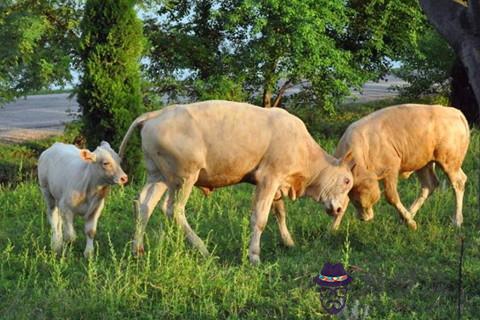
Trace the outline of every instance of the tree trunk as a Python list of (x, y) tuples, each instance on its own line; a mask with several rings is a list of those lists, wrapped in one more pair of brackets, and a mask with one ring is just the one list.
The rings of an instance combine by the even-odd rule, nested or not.
[(458, 58), (452, 68), (451, 73), (452, 80), (451, 85), (451, 91), (449, 99), (452, 106), (457, 108), (461, 110), (466, 117), (469, 123), (480, 123), (480, 114), (477, 102), (471, 86), (470, 86), (468, 78), (467, 71), (460, 60)]
[(270, 90), (268, 89), (264, 89), (263, 98), (263, 107), (266, 108), (271, 108), (272, 106), (272, 94)]
[(468, 0), (468, 7), (452, 0), (420, 0), (421, 5), (430, 22), (452, 47), (465, 68), (469, 83), (476, 101), (476, 109), (478, 114), (480, 108), (479, 104), (480, 100), (480, 0)]

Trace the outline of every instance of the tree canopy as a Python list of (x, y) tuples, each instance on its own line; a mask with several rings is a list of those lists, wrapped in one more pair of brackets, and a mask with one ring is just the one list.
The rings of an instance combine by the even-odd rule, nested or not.
[(62, 85), (67, 81), (71, 80), (71, 69), (75, 61), (76, 43), (78, 36), (77, 32), (80, 16), (79, 6), (76, 1), (69, 0), (36, 1), (16, 0), (5, 0), (0, 3), (0, 67), (0, 104), (19, 96), (48, 87), (53, 84)]
[(409, 43), (416, 40), (422, 17), (416, 1), (357, 1), (339, 2), (323, 0), (319, 1), (278, 0), (260, 1), (221, 1), (203, 0), (199, 1), (179, 0), (160, 4), (156, 15), (151, 15), (146, 21), (146, 29), (152, 45), (150, 57), (149, 75), (158, 85), (158, 93), (175, 95), (179, 92), (194, 98), (203, 97), (205, 89), (211, 89), (204, 83), (215, 83), (214, 89), (224, 94), (229, 90), (231, 94), (253, 101), (257, 100), (265, 106), (277, 106), (288, 88), (302, 88), (290, 92), (290, 98), (296, 99), (298, 103), (305, 103), (330, 109), (354, 88), (359, 88), (366, 80), (379, 78), (389, 70), (391, 60), (395, 59), (409, 49)]

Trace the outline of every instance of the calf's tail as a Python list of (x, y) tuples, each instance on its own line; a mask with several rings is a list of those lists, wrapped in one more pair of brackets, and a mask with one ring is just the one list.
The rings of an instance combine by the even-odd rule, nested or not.
[(136, 128), (141, 125), (146, 121), (150, 119), (154, 118), (160, 115), (162, 111), (163, 110), (156, 110), (158, 111), (154, 111), (146, 113), (136, 118), (132, 123), (126, 133), (121, 143), (119, 150), (119, 156), (123, 161), (123, 156), (124, 156), (127, 143)]

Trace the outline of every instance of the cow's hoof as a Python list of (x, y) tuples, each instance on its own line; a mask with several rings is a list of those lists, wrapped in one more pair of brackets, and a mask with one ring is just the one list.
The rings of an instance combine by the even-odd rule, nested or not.
[(340, 224), (334, 223), (333, 223), (330, 229), (332, 232), (337, 232), (339, 230), (340, 226)]
[(255, 266), (260, 265), (261, 261), (259, 255), (254, 254), (249, 256), (250, 263)]
[(288, 248), (293, 248), (295, 245), (294, 241), (290, 238), (286, 239), (283, 239), (283, 245)]
[(463, 222), (463, 218), (461, 219), (455, 219), (454, 217), (453, 222), (453, 224), (454, 226), (459, 228), (461, 227)]
[(413, 230), (417, 230), (417, 223), (412, 219), (413, 220), (408, 220), (407, 223), (408, 227)]

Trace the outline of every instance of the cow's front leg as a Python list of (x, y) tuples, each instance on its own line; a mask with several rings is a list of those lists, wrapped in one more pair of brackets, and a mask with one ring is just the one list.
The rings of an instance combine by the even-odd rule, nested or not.
[(261, 235), (268, 221), (268, 215), (271, 208), (274, 197), (279, 185), (278, 183), (271, 181), (264, 181), (257, 184), (254, 203), (254, 209), (251, 218), (252, 237), (250, 242), (249, 251), (249, 259), (252, 264), (260, 264), (260, 243)]
[(104, 199), (101, 199), (98, 204), (98, 206), (91, 211), (86, 218), (84, 230), (86, 237), (86, 246), (84, 252), (84, 257), (88, 259), (92, 257), (94, 253), (94, 238), (96, 234), (97, 224), (99, 218), (103, 209), (104, 205)]
[(417, 229), (417, 225), (413, 218), (411, 214), (403, 205), (400, 200), (397, 190), (397, 183), (398, 177), (395, 175), (386, 176), (384, 181), (385, 189), (385, 195), (388, 202), (395, 207), (400, 215), (411, 229), (415, 230)]
[(294, 242), (288, 229), (286, 223), (286, 213), (285, 206), (284, 202), (282, 198), (277, 199), (279, 200), (274, 200), (273, 203), (273, 210), (276, 216), (279, 229), (282, 240), (284, 245), (288, 247), (292, 247), (294, 246)]

